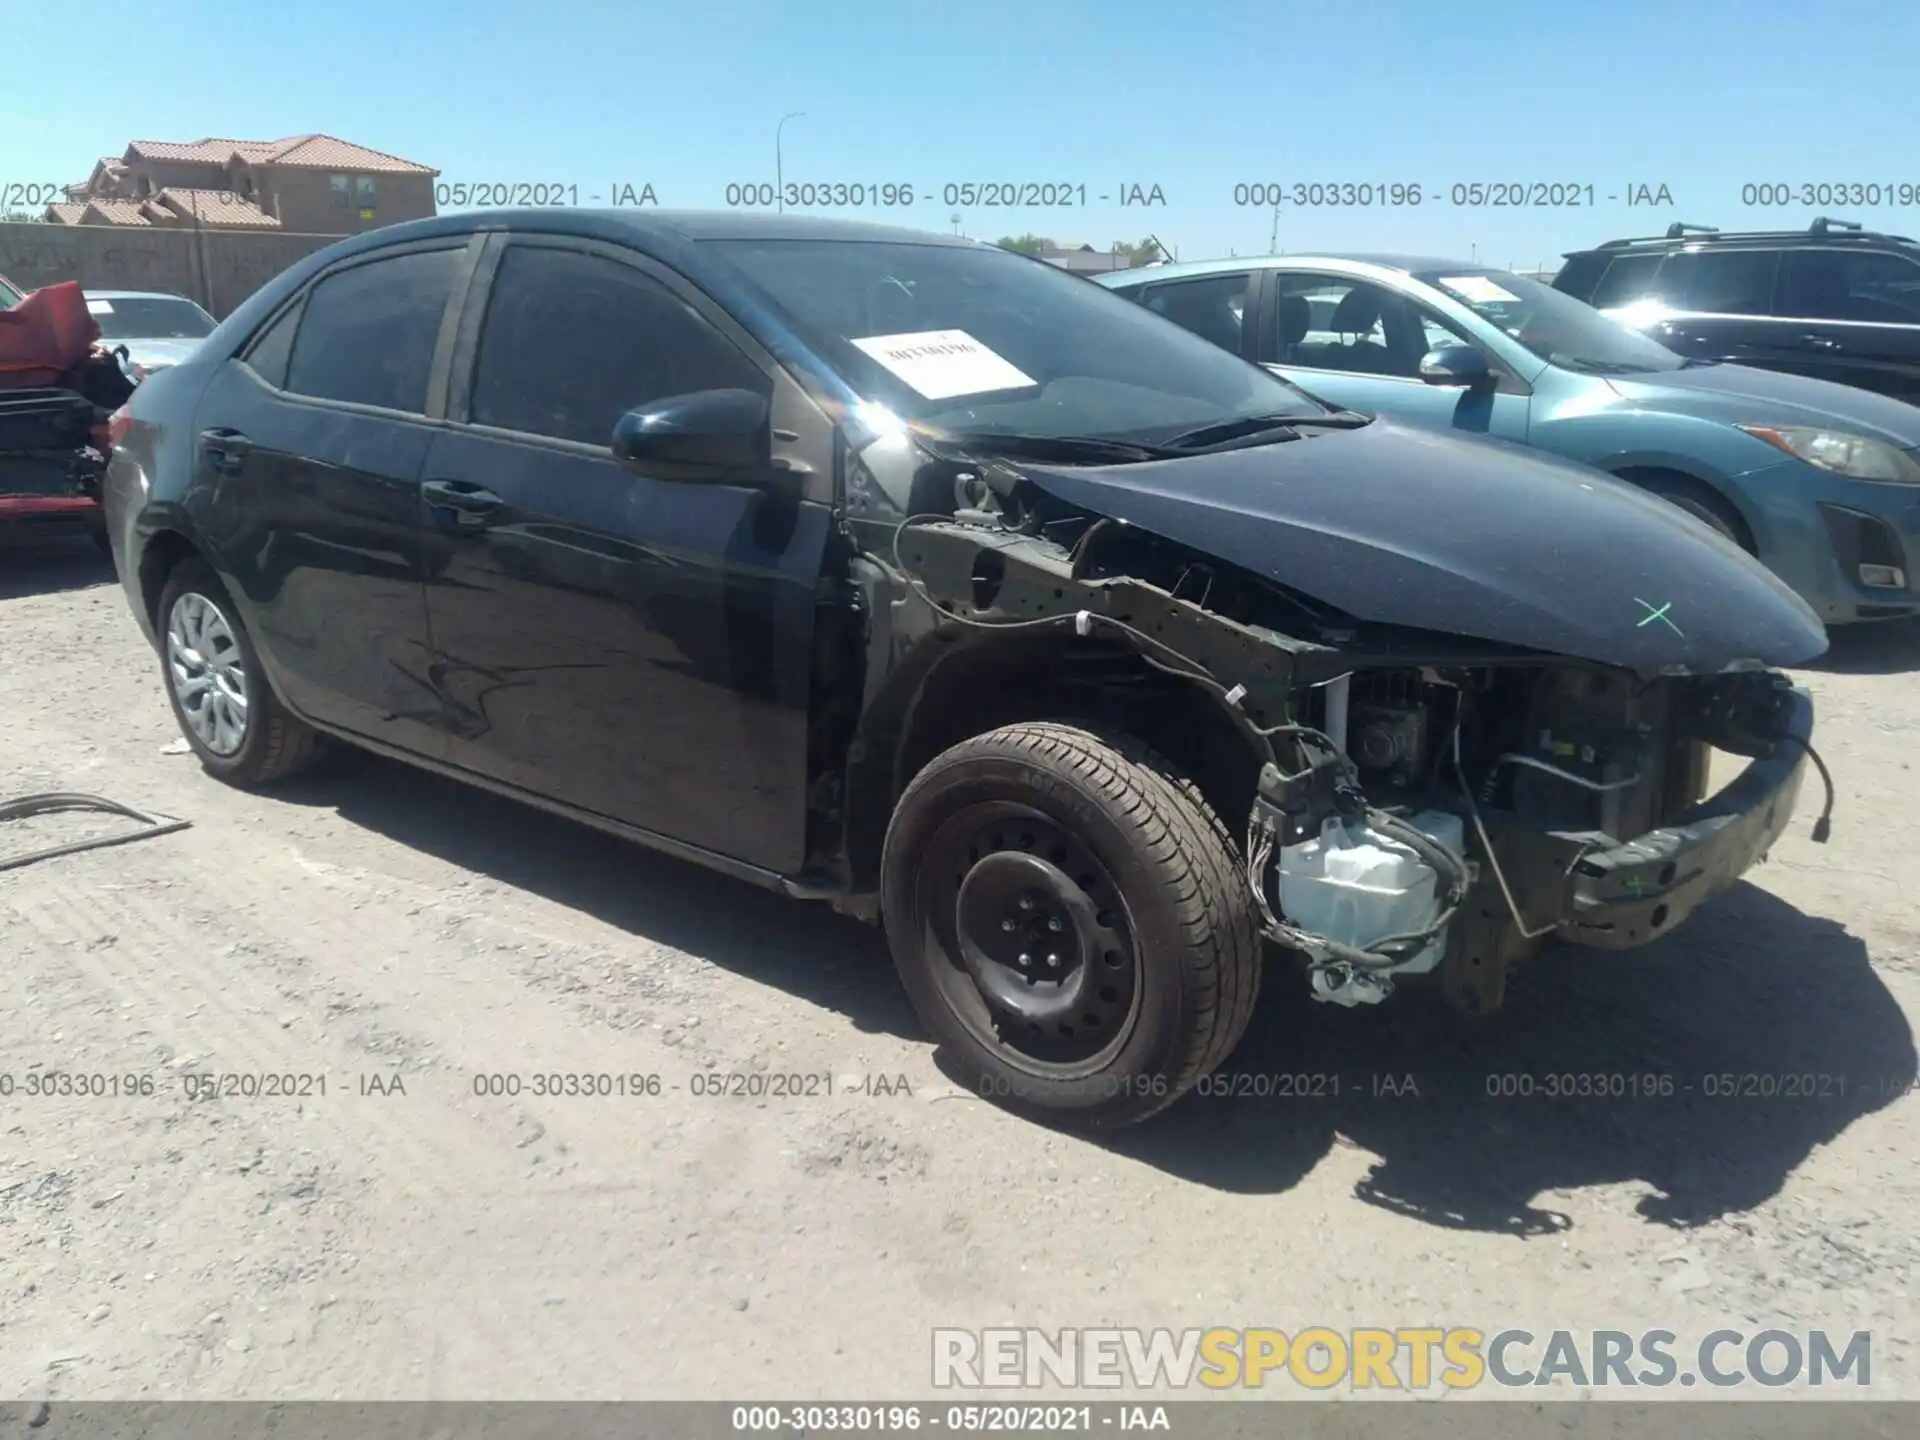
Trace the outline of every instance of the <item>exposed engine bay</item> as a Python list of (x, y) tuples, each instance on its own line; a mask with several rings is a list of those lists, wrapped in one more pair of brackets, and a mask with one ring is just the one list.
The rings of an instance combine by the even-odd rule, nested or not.
[[(1787, 820), (1810, 757), (1811, 707), (1784, 675), (1759, 663), (1639, 668), (1453, 633), (1372, 622), (1148, 529), (1059, 500), (1010, 464), (954, 458), (916, 477), (916, 498), (950, 492), (953, 505), (899, 522), (892, 541), (898, 576), (932, 608), (934, 625), (976, 630), (1057, 626), (1088, 646), (1115, 645), (1213, 695), (1259, 758), (1253, 793), (1209, 796), (1230, 827), (1244, 822), (1247, 875), (1270, 939), (1303, 959), (1314, 997), (1345, 1006), (1380, 1002), (1403, 980), (1436, 975), (1462, 1009), (1498, 1007), (1507, 967), (1549, 936), (1602, 947), (1636, 946), (1668, 931), (1760, 857)], [(1708, 757), (1715, 748), (1754, 759), (1747, 776), (1708, 800)]]
[(1591, 667), (1370, 668), (1295, 692), (1296, 711), (1318, 734), (1301, 742), (1307, 763), (1295, 774), (1264, 771), (1248, 846), (1256, 887), (1276, 935), (1318, 961), (1312, 975), (1316, 997), (1347, 1004), (1378, 1001), (1392, 991), (1392, 977), (1430, 973), (1442, 960), (1451, 920), (1477, 882), (1490, 877), (1523, 940), (1557, 928), (1520, 906), (1500, 854), (1557, 840), (1578, 848), (1604, 849), (1644, 833), (1698, 800), (1705, 777), (1706, 741), (1672, 725), (1676, 679), (1637, 683), (1632, 676)]

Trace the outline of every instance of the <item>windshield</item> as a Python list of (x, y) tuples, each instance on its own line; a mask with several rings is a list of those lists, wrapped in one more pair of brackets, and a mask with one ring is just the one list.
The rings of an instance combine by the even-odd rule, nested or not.
[(709, 240), (856, 392), (901, 417), (952, 431), (990, 431), (1052, 438), (1089, 437), (1151, 444), (1205, 427), (1256, 417), (1320, 417), (1327, 411), (1296, 388), (1111, 291), (1039, 261), (986, 245), (929, 245), (886, 241)]
[(193, 303), (181, 297), (138, 297), (88, 298), (88, 306), (104, 340), (148, 339), (198, 339), (209, 335), (215, 326), (213, 319)]
[(1565, 293), (1534, 280), (1507, 272), (1467, 270), (1422, 273), (1415, 278), (1436, 288), (1497, 327), (1539, 357), (1559, 366), (1588, 373), (1621, 374), (1679, 369), (1687, 362), (1673, 351)]

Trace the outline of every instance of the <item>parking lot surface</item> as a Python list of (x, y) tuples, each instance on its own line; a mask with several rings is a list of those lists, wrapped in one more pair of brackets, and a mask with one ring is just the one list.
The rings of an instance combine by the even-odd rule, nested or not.
[[(185, 832), (0, 872), (0, 1062), (14, 1090), (0, 1105), (0, 1393), (77, 1398), (836, 1398), (929, 1395), (933, 1327), (1383, 1326), (1873, 1331), (1873, 1395), (1920, 1397), (1911, 1326), (1920, 1289), (1914, 1027), (1920, 1004), (1920, 629), (1842, 633), (1810, 684), (1839, 798), (1830, 844), (1808, 841), (1821, 793), (1811, 774), (1790, 834), (1744, 884), (1659, 945), (1619, 954), (1556, 949), (1516, 978), (1504, 1016), (1473, 1030), (1411, 994), (1352, 1013), (1309, 1003), (1299, 980), (1273, 969), (1232, 1083), (1106, 1141), (1053, 1133), (1008, 1116), (947, 1080), (901, 994), (878, 932), (400, 765), (351, 752), (274, 794), (241, 794), (206, 777), (179, 741), (158, 671), (103, 560), (84, 549), (0, 555), (0, 796), (79, 790), (192, 821)], [(121, 826), (59, 816), (0, 826), (0, 857)]]

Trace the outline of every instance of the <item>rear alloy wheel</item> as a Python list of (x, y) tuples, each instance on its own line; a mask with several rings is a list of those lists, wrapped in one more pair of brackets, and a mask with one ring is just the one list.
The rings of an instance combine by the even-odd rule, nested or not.
[(257, 655), (232, 602), (211, 568), (198, 561), (187, 561), (170, 574), (158, 607), (163, 668), (168, 695), (185, 738), (211, 774), (240, 787), (266, 784), (292, 774), (310, 764), (318, 749), (319, 735), (284, 709), (265, 680)]
[(918, 1012), (978, 1093), (1034, 1115), (1092, 1128), (1130, 1124), (1166, 1107), (1224, 1060), (1244, 1032), (1257, 988), (1260, 947), (1248, 887), (1227, 833), (1197, 793), (1140, 747), (1066, 724), (1013, 725), (964, 742), (933, 760), (910, 784), (894, 815), (883, 859), (883, 911), (896, 966)]

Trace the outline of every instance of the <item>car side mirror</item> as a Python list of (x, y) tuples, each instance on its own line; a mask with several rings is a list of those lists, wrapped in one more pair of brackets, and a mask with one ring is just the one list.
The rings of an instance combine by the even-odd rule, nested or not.
[(1473, 346), (1460, 344), (1438, 346), (1424, 356), (1419, 367), (1419, 376), (1427, 385), (1476, 388), (1490, 384), (1494, 377), (1484, 354)]
[(770, 408), (766, 398), (749, 390), (715, 389), (670, 396), (626, 412), (617, 421), (610, 446), (616, 459), (628, 468), (653, 478), (693, 483), (762, 486), (772, 479)]

